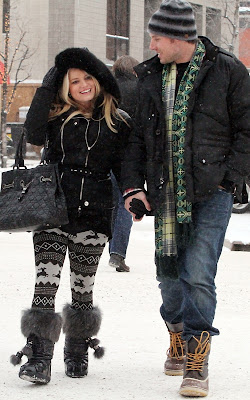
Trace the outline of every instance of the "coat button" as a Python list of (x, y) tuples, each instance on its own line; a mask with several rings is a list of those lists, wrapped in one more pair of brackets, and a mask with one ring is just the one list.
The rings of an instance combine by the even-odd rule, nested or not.
[(79, 123), (76, 121), (75, 120), (74, 125), (77, 125)]
[(160, 133), (161, 133), (159, 129), (158, 128), (155, 132), (156, 135), (160, 135)]
[(204, 159), (202, 159), (202, 163), (205, 164), (206, 162), (206, 160)]
[(89, 206), (89, 202), (87, 201), (85, 201), (84, 204), (84, 206), (87, 206), (85, 207)]

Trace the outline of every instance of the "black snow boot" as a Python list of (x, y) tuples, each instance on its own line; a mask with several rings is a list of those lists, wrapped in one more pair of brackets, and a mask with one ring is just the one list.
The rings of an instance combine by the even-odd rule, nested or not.
[(73, 309), (70, 305), (66, 305), (63, 310), (62, 317), (63, 315), (63, 330), (66, 335), (65, 341), (64, 354), (65, 371), (66, 375), (72, 378), (80, 378), (86, 376), (88, 372), (88, 349), (89, 347), (93, 348), (95, 357), (100, 358), (104, 355), (104, 348), (99, 347), (99, 340), (95, 338), (91, 338), (92, 335), (96, 335), (100, 329), (101, 319), (101, 313), (97, 306), (90, 310)]
[(23, 355), (27, 356), (28, 360), (25, 364), (21, 366), (19, 373), (19, 377), (24, 380), (34, 383), (47, 384), (51, 378), (51, 361), (53, 356), (54, 344), (59, 339), (62, 323), (61, 316), (53, 311), (47, 310), (42, 310), (35, 307), (24, 312), (21, 322), (21, 330), (25, 337), (27, 337), (27, 342), (24, 348), (15, 355), (11, 355), (11, 363), (15, 365), (20, 364)]
[(84, 377), (88, 372), (88, 343), (81, 339), (66, 337), (65, 340), (64, 354), (65, 372), (67, 376), (74, 378)]

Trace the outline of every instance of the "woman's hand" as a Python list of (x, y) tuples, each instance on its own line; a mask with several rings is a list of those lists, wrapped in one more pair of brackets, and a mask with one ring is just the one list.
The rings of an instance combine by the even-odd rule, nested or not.
[(55, 66), (51, 68), (50, 69), (46, 74), (43, 79), (42, 83), (42, 87), (44, 87), (56, 93), (58, 89), (58, 71), (56, 67)]

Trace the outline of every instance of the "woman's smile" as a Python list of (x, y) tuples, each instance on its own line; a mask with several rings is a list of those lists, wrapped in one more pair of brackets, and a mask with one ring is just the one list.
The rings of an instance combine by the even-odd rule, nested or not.
[(69, 91), (71, 96), (77, 103), (86, 105), (86, 103), (88, 103), (95, 97), (96, 93), (96, 87), (91, 75), (89, 75), (86, 71), (78, 69), (72, 68), (70, 69), (69, 70)]

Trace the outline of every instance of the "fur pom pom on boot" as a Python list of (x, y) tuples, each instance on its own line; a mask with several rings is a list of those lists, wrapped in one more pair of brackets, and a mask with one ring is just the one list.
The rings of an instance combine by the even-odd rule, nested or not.
[(66, 335), (65, 342), (64, 352), (65, 372), (67, 376), (74, 378), (78, 378), (86, 376), (88, 372), (88, 348), (90, 347), (94, 349), (94, 355), (97, 359), (103, 357), (104, 353), (104, 348), (99, 346), (100, 341), (96, 338), (91, 338), (91, 336), (96, 335), (100, 329), (101, 321), (101, 313), (98, 307), (95, 307), (91, 310), (87, 310), (73, 309), (70, 305), (66, 305), (63, 310), (62, 316), (63, 318), (63, 330)]
[(24, 311), (21, 321), (21, 330), (24, 336), (27, 337), (27, 342), (23, 349), (10, 357), (10, 360), (13, 365), (17, 365), (21, 363), (22, 356), (26, 355), (28, 359), (28, 362), (21, 366), (19, 373), (19, 378), (35, 383), (43, 383), (45, 384), (49, 382), (51, 378), (51, 360), (53, 356), (54, 344), (59, 339), (62, 323), (61, 315), (55, 313), (54, 311), (32, 308)]

